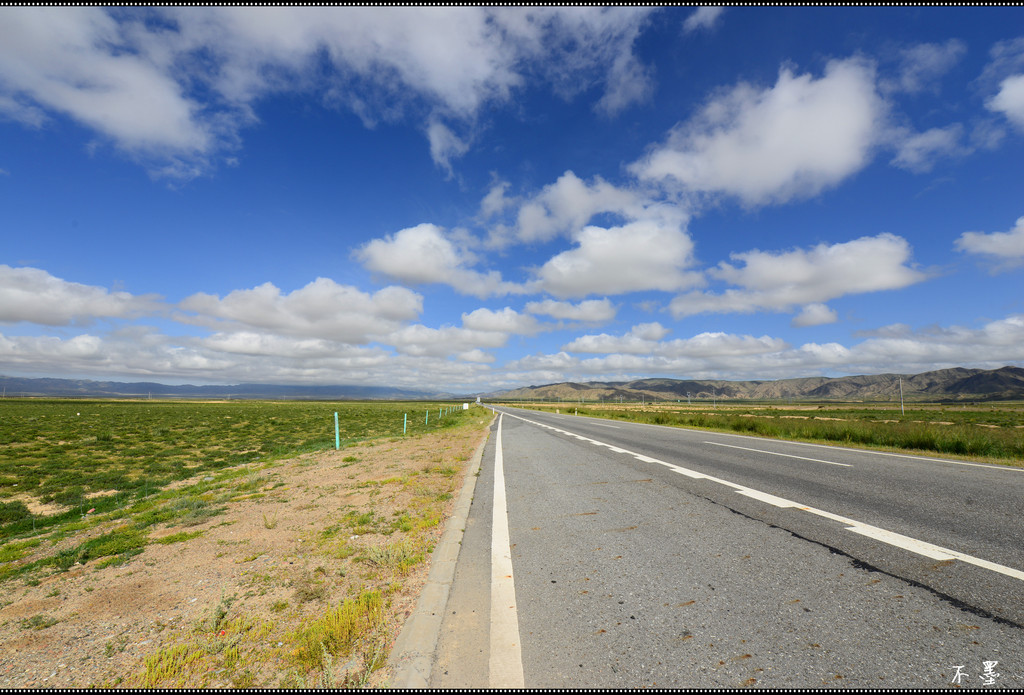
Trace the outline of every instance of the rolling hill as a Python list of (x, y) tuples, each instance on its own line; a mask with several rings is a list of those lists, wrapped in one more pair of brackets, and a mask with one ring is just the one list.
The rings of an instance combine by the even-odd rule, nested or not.
[(901, 380), (905, 400), (1024, 400), (1024, 369), (1008, 366), (993, 370), (954, 368), (909, 375), (889, 374), (841, 377), (837, 378), (817, 377), (764, 381), (645, 379), (621, 382), (568, 382), (523, 388), (491, 394), (489, 398), (577, 401), (582, 399), (588, 401), (686, 400), (736, 399), (751, 400), (780, 400), (890, 401), (898, 400)]

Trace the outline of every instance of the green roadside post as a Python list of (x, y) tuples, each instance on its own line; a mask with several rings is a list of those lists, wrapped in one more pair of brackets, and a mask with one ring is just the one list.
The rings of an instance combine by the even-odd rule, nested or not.
[(408, 418), (407, 412), (405, 415), (404, 413), (403, 430), (403, 434), (404, 436), (407, 432), (407, 428)]
[(340, 449), (340, 434), (339, 425), (338, 412), (334, 412), (335, 434), (335, 438), (336, 450)]

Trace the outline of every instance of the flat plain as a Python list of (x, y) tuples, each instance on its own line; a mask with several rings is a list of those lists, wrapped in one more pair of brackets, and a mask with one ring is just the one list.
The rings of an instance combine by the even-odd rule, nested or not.
[[(453, 403), (417, 403), (32, 401), (0, 401), (0, 637), (7, 648), (0, 660), (0, 687), (174, 686), (269, 687), (355, 686), (387, 682), (387, 654), (424, 581), (428, 559), (489, 417), (480, 409), (464, 411)], [(339, 412), (341, 450), (335, 450), (334, 412)]]

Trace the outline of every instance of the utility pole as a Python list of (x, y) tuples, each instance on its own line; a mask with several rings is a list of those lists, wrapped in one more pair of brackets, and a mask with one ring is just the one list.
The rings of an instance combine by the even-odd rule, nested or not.
[(901, 403), (901, 416), (905, 416), (905, 415), (902, 386), (902, 378), (900, 375), (899, 380), (900, 399)]

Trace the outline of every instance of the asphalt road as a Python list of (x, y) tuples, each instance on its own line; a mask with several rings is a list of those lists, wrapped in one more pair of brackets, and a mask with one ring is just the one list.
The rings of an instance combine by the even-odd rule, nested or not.
[(1023, 687), (1024, 675), (1024, 471), (1012, 469), (509, 409), (487, 444), (432, 670), (432, 687), (823, 687)]

